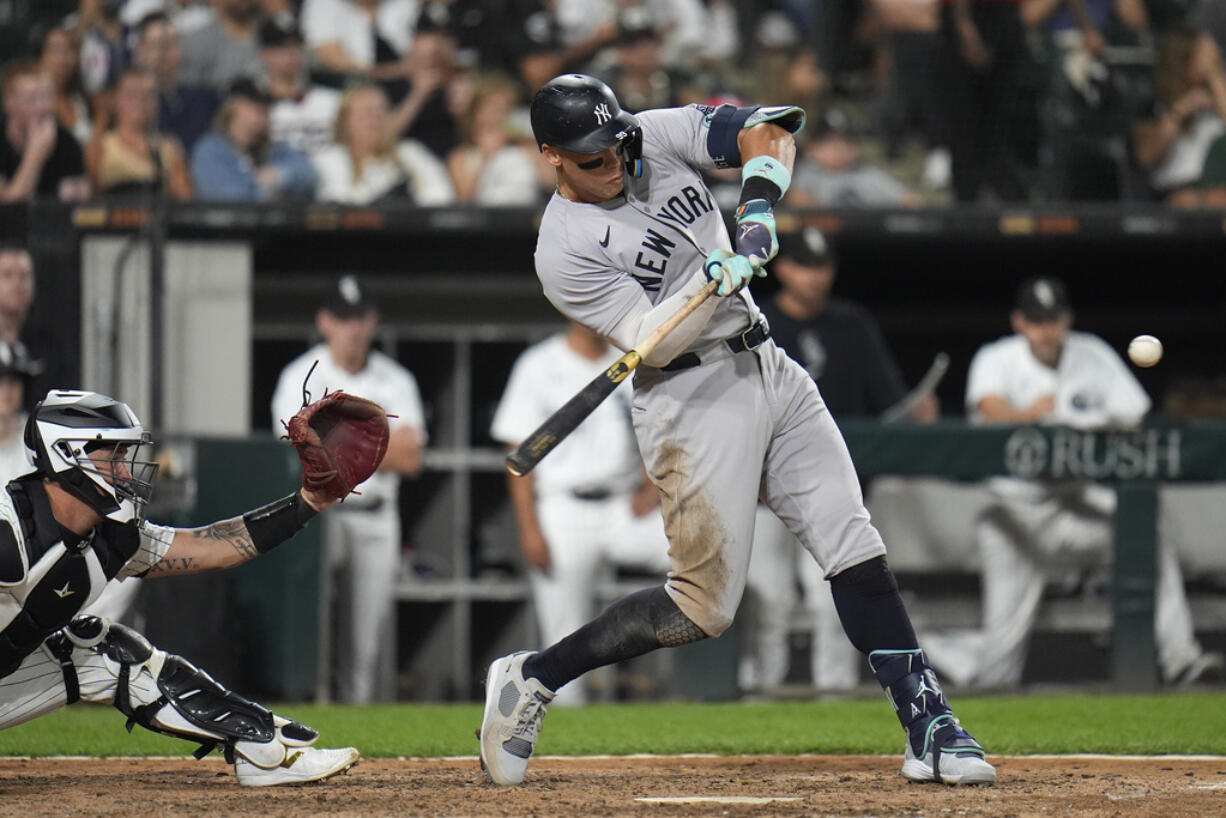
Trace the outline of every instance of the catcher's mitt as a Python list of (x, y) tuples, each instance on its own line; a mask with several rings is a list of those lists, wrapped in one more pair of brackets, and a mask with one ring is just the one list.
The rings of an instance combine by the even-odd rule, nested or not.
[(373, 401), (337, 390), (300, 409), (286, 425), (288, 439), (295, 448), (303, 466), (302, 485), (308, 490), (325, 492), (334, 498), (343, 499), (375, 472), (385, 456), (389, 439), (389, 426), (384, 409)]

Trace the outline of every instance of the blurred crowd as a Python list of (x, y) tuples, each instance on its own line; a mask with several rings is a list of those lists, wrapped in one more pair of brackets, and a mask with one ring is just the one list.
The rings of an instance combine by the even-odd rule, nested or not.
[(575, 69), (605, 78), (629, 111), (696, 103), (798, 104), (810, 113), (788, 202), (797, 207), (892, 207), (988, 201), (1160, 201), (1183, 207), (1226, 205), (1226, 80), (1219, 45), (1226, 36), (1226, 3), (1202, 0), (496, 0), (80, 0), (77, 12), (63, 19), (35, 19), (27, 54), (7, 60), (3, 70), (4, 121), (0, 141), (0, 200), (160, 194), (177, 199), (246, 201), (309, 200), (361, 204), (398, 200), (420, 205), (532, 206), (545, 200), (553, 186), (527, 125), (526, 104), (537, 87), (558, 73)]

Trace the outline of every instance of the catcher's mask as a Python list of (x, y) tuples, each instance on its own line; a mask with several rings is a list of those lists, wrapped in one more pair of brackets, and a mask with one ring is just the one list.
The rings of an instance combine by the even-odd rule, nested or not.
[(152, 440), (127, 404), (97, 393), (85, 391), (51, 390), (32, 412), (25, 427), (24, 441), (37, 471), (58, 483), (66, 490), (108, 519), (121, 523), (141, 520), (155, 483), (158, 464), (140, 457), (151, 450)]

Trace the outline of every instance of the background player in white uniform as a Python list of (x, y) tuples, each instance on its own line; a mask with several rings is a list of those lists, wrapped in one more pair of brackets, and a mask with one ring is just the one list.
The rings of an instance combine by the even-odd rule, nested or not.
[[(672, 565), (667, 584), (623, 597), (578, 631), (539, 653), (519, 653), (498, 659), (489, 667), (481, 756), (495, 783), (521, 782), (548, 702), (559, 687), (587, 671), (664, 646), (680, 645), (723, 633), (730, 624), (745, 585), (757, 501), (760, 496), (822, 565), (847, 635), (864, 654), (894, 704), (907, 736), (903, 774), (915, 780), (990, 784), (996, 777), (977, 742), (959, 726), (923, 656), (884, 555), (886, 550), (863, 505), (858, 480), (843, 441), (809, 374), (772, 342), (745, 285), (776, 252), (773, 207), (787, 189), (795, 147), (791, 134), (803, 126), (804, 112), (794, 107), (693, 106), (625, 114), (607, 84), (583, 75), (562, 75), (537, 91), (530, 109), (534, 135), (556, 172), (558, 189), (546, 207), (537, 243), (536, 266), (545, 294), (559, 310), (627, 350), (711, 280), (720, 281), (718, 294), (697, 309), (635, 370), (632, 412), (640, 450), (660, 494)], [(701, 168), (742, 166), (742, 202), (737, 211), (736, 254)]]
[(399, 572), (401, 543), (398, 491), (401, 475), (417, 476), (426, 433), (419, 388), (413, 375), (393, 358), (370, 347), (378, 324), (378, 313), (362, 282), (348, 274), (338, 280), (315, 318), (322, 341), (288, 364), (281, 372), (272, 401), (273, 430), (283, 433), (283, 425), (303, 404), (303, 385), (312, 366), (319, 361), (306, 386), (317, 399), (326, 390), (342, 390), (374, 400), (388, 412), (391, 432), (387, 453), (379, 471), (357, 489), (361, 493), (340, 503), (325, 521), (324, 538), (326, 568), (321, 609), (321, 634), (329, 634), (334, 605), (339, 623), (334, 637), (321, 640), (318, 697), (328, 698), (328, 677), (334, 676), (339, 700), (349, 702), (370, 702), (379, 691), (378, 680), (390, 677), (393, 667), (380, 664), (394, 660), (394, 591)]
[[(595, 587), (601, 567), (609, 564), (633, 567), (664, 574), (670, 566), (657, 489), (646, 478), (630, 419), (631, 385), (626, 381), (524, 479), (508, 476), (509, 490), (516, 514), (522, 555), (529, 568), (535, 610), (543, 645), (553, 644), (588, 621), (595, 612)], [(567, 330), (527, 348), (516, 361), (492, 422), (491, 436), (514, 448), (601, 371), (620, 357), (603, 337), (572, 321)], [(580, 679), (558, 690), (554, 705), (585, 704), (587, 691)]]
[[(976, 682), (983, 686), (1015, 686), (1021, 682), (1029, 639), (1046, 581), (1101, 567), (1111, 560), (1116, 494), (1109, 486), (1081, 481), (1041, 482), (1002, 477), (988, 481), (995, 501), (982, 515), (976, 529), (982, 556), (984, 636)], [(1131, 427), (1140, 423), (1152, 403), (1118, 354), (1103, 339), (1088, 333), (1071, 331), (1072, 313), (1063, 282), (1043, 277), (1023, 281), (1011, 319), (1015, 333), (983, 346), (973, 358), (968, 375), (966, 407), (974, 422), (1061, 424), (1078, 428)], [(1203, 673), (1205, 662), (1220, 661), (1220, 656), (1205, 654), (1195, 639), (1180, 567), (1172, 547), (1159, 543), (1155, 632), (1159, 663), (1166, 681), (1176, 680), (1189, 671)]]
[(33, 412), (24, 433), (36, 470), (0, 488), (0, 729), (20, 724), (78, 701), (112, 705), (132, 722), (157, 732), (201, 742), (198, 758), (222, 745), (241, 785), (261, 786), (321, 780), (351, 767), (359, 756), (355, 749), (324, 750), (311, 747), (318, 735), (313, 729), (281, 717), (223, 687), (184, 658), (156, 649), (134, 630), (81, 612), (110, 584), (124, 577), (186, 574), (235, 566), (279, 546), (335, 501), (325, 493), (301, 491), (237, 517), (192, 530), (152, 525), (143, 519), (158, 467), (144, 459), (152, 442), (128, 406), (98, 393), (52, 390)]

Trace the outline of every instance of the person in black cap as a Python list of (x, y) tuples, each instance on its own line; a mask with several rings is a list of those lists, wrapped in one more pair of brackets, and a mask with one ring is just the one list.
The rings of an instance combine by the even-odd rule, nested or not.
[[(1110, 486), (1089, 482), (1067, 481), (1050, 483), (1002, 477), (989, 481), (992, 500), (978, 519), (976, 532), (982, 556), (984, 623), (983, 646), (976, 652), (980, 665), (970, 681), (985, 688), (1017, 687), (1023, 680), (1029, 638), (1048, 578), (1058, 577), (1074, 585), (1099, 573), (1110, 563), (1116, 495)], [(1067, 289), (1061, 280), (1043, 276), (1026, 279), (1019, 288), (1011, 316), (1013, 334), (982, 346), (972, 360), (967, 382), (966, 409), (974, 423), (1055, 424), (1079, 428), (1134, 427), (1142, 421), (1152, 402), (1118, 353), (1097, 335), (1072, 330), (1073, 313)], [(1180, 568), (1170, 543), (1159, 543), (1155, 634), (1163, 680), (1176, 685), (1223, 673), (1223, 656), (1205, 652), (1195, 638)]]
[(270, 110), (270, 134), (273, 142), (283, 142), (309, 156), (330, 142), (331, 129), (342, 97), (338, 90), (311, 83), (305, 67), (305, 54), (302, 35), (298, 28), (270, 19), (263, 22), (258, 31), (259, 55), (265, 71), (264, 82), (273, 101)]
[[(877, 417), (903, 400), (907, 387), (876, 320), (860, 305), (830, 295), (837, 273), (835, 257), (825, 236), (814, 226), (779, 234), (779, 252), (770, 267), (781, 286), (775, 296), (759, 303), (776, 343), (810, 373), (833, 417)], [(795, 538), (767, 507), (759, 505), (755, 521), (754, 548), (750, 560), (747, 589), (754, 604), (755, 628), (740, 667), (740, 687), (750, 691), (767, 691), (782, 684), (788, 673), (788, 632), (795, 601), (795, 581), (798, 577), (814, 622), (810, 673), (815, 688), (829, 691), (850, 689), (859, 683), (861, 658), (845, 636), (819, 566), (803, 554)], [(924, 423), (935, 419), (938, 410), (936, 399), (928, 395), (911, 410), (910, 419)]]
[[(770, 324), (772, 335), (788, 354), (803, 365), (818, 384), (826, 404), (835, 417), (878, 416), (902, 399), (907, 389), (900, 369), (890, 352), (877, 322), (861, 305), (830, 295), (837, 275), (836, 257), (826, 237), (816, 227), (807, 227), (779, 235), (780, 251), (770, 269), (780, 283), (779, 291), (760, 305)], [(935, 420), (938, 408), (933, 398), (916, 407), (910, 419), (924, 422)]]
[(316, 183), (316, 173), (308, 156), (284, 143), (271, 141), (269, 133), (269, 108), (272, 100), (267, 91), (251, 79), (241, 78), (232, 84), (215, 120), (214, 129), (198, 141), (191, 158), (192, 181), (197, 197), (206, 199), (244, 201), (266, 201), (289, 197), (311, 197)]
[(421, 398), (414, 376), (394, 358), (371, 347), (380, 317), (366, 285), (354, 274), (345, 274), (330, 285), (316, 314), (316, 328), (323, 341), (284, 366), (272, 399), (273, 430), (283, 434), (282, 422), (288, 421), (303, 404), (304, 387), (317, 399), (326, 391), (341, 390), (373, 399), (388, 412), (391, 431), (387, 452), (379, 471), (356, 489), (360, 493), (333, 507), (341, 512), (324, 518), (325, 567), (321, 603), (321, 634), (329, 634), (333, 608), (337, 609), (338, 632), (320, 641), (317, 697), (357, 703), (389, 698), (390, 688), (379, 671), (395, 668), (394, 589), (399, 570), (401, 538), (398, 493), (401, 476), (416, 477), (426, 434)]

